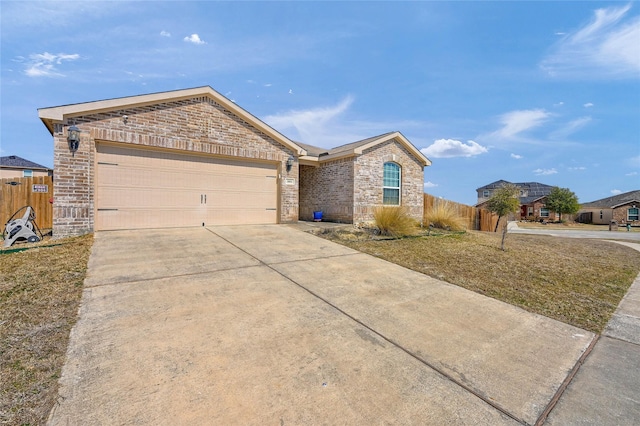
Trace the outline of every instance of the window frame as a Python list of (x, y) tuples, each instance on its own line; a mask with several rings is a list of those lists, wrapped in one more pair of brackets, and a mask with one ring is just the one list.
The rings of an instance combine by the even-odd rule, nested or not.
[[(640, 220), (640, 209), (636, 207), (631, 207), (627, 209), (627, 221), (636, 221)], [(635, 210), (635, 214), (633, 215), (631, 215), (631, 210)], [(635, 217), (634, 219), (631, 217)]]
[(29, 169), (23, 169), (23, 177), (33, 177), (33, 170)]
[(540, 217), (545, 218), (549, 218), (551, 213), (549, 208), (543, 207), (541, 207), (540, 212)]
[[(401, 165), (392, 161), (383, 163), (382, 201), (382, 205), (395, 206), (402, 206), (402, 169)], [(389, 164), (395, 166), (397, 169), (398, 174), (397, 179), (398, 186), (390, 186), (386, 185), (388, 179), (395, 179), (395, 177), (389, 177), (387, 180), (386, 171), (386, 165)], [(390, 191), (390, 190), (397, 191), (397, 203), (388, 203), (385, 196), (385, 192)]]
[(483, 198), (487, 198), (491, 196), (491, 191), (489, 190), (483, 190), (482, 196)]

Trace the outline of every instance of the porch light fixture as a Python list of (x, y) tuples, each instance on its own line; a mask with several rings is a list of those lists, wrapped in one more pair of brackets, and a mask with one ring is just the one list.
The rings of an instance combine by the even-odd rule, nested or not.
[(295, 159), (294, 158), (291, 154), (287, 160), (286, 165), (286, 171), (289, 172), (290, 172), (293, 165)]
[(69, 150), (74, 154), (78, 150), (80, 141), (80, 129), (74, 125), (73, 125), (68, 128), (68, 136), (67, 138), (69, 146)]

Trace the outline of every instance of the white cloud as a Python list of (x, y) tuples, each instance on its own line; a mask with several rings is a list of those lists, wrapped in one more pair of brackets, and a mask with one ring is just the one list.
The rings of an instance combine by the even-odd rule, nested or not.
[(171, 37), (171, 33), (164, 30), (163, 29), (160, 33), (161, 36), (166, 37)]
[(61, 65), (63, 61), (72, 61), (80, 58), (80, 54), (67, 54), (63, 53), (55, 54), (45, 52), (41, 54), (31, 54), (26, 62), (25, 75), (32, 77), (43, 77), (64, 76), (58, 70), (56, 66)]
[(638, 172), (632, 172), (625, 174), (625, 176), (634, 176), (638, 175)]
[(431, 188), (436, 187), (439, 185), (434, 183), (433, 183), (429, 181), (428, 181), (424, 183), (424, 188)]
[(264, 87), (270, 87), (273, 85), (271, 83), (268, 83), (264, 84)]
[(559, 107), (564, 105), (564, 102), (561, 101), (552, 105), (555, 107)]
[(198, 34), (195, 33), (191, 35), (183, 38), (184, 41), (199, 45), (204, 44), (206, 44), (206, 42), (200, 38)]
[(542, 109), (534, 109), (532, 110), (517, 110), (506, 113), (500, 116), (500, 121), (504, 126), (490, 136), (501, 139), (510, 139), (517, 136), (521, 133), (539, 126), (549, 118), (551, 114)]
[(509, 156), (512, 156), (510, 157), (518, 160), (523, 158), (523, 156), (521, 155), (515, 154), (513, 153)]
[(613, 189), (609, 192), (611, 192), (611, 194), (616, 195), (623, 193), (622, 192), (621, 190), (617, 189)]
[(550, 138), (555, 139), (560, 139), (565, 138), (581, 129), (582, 128), (592, 121), (592, 117), (586, 116), (571, 121), (561, 128), (556, 130), (550, 134)]
[(535, 170), (532, 172), (539, 176), (543, 176), (550, 175), (558, 173), (556, 169), (555, 168), (547, 169), (543, 169), (539, 168)]
[(602, 77), (637, 78), (640, 70), (640, 56), (638, 48), (638, 41), (640, 37), (640, 17), (636, 16), (631, 18), (625, 19), (631, 4), (620, 7), (611, 7), (595, 10), (592, 21), (575, 32), (564, 37), (552, 48), (551, 53), (539, 64), (550, 76), (580, 77), (597, 78)]
[(586, 170), (586, 167), (582, 166), (579, 166), (575, 167), (569, 167), (568, 170), (571, 171), (582, 171)]
[(424, 154), (428, 157), (437, 158), (469, 157), (489, 152), (487, 148), (482, 146), (474, 141), (470, 140), (465, 144), (461, 141), (450, 139), (439, 139), (429, 146), (420, 150)]
[[(353, 96), (347, 96), (335, 106), (317, 108), (305, 110), (295, 110), (280, 114), (274, 115), (270, 115), (263, 118), (265, 122), (282, 132), (289, 130), (294, 130), (301, 139), (301, 141), (309, 144), (328, 147), (324, 140), (328, 133), (336, 127), (329, 125), (345, 113), (354, 101)], [(344, 140), (338, 144), (350, 142), (358, 139), (352, 140)]]
[(590, 102), (583, 104), (583, 107), (588, 108), (590, 108), (594, 106), (594, 104)]

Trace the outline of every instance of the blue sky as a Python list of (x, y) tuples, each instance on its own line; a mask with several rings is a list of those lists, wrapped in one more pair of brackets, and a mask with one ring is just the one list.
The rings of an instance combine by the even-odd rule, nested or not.
[(37, 116), (39, 108), (208, 85), (292, 139), (323, 147), (333, 147), (398, 129), (434, 163), (425, 169), (425, 192), (470, 205), (476, 202), (476, 188), (500, 179), (516, 182), (535, 181), (572, 189), (583, 203), (640, 188), (640, 3), (607, 1), (450, 2), (188, 2), (120, 1), (98, 2), (1, 1), (1, 155), (17, 155), (51, 167), (53, 163), (52, 138)]

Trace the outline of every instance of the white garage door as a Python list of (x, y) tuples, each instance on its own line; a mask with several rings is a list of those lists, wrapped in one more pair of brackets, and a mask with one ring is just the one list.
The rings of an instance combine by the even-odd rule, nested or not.
[(276, 165), (241, 161), (144, 149), (131, 148), (101, 143), (97, 145), (96, 189), (96, 207), (95, 230), (104, 230), (220, 225), (239, 224), (265, 224), (277, 222), (277, 174)]

